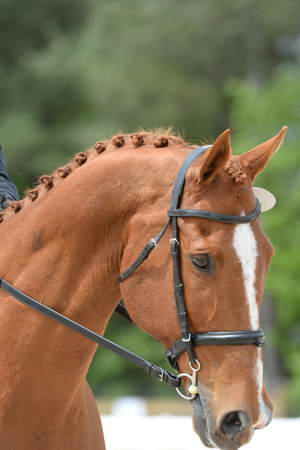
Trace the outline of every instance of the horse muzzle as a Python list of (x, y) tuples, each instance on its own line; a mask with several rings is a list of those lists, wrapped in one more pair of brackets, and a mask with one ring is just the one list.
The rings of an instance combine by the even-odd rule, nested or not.
[(243, 411), (231, 411), (224, 414), (220, 421), (216, 424), (214, 424), (214, 420), (209, 413), (204, 407), (204, 403), (198, 395), (192, 403), (193, 409), (193, 418), (194, 430), (199, 436), (204, 445), (209, 448), (218, 448), (224, 450), (236, 450), (250, 441), (255, 430), (247, 413)]

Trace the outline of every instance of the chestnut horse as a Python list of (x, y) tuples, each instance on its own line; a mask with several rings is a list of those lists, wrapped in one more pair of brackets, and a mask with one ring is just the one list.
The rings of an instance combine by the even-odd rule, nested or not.
[[(179, 167), (193, 148), (176, 135), (141, 132), (132, 135), (119, 135), (75, 156), (74, 160), (49, 176), (41, 176), (39, 185), (29, 191), (23, 200), (14, 203), (1, 215), (0, 276), (30, 296), (91, 329), (102, 334), (121, 296), (133, 321), (168, 348), (180, 335), (172, 288), (171, 258), (169, 252), (170, 229), (151, 256), (130, 278), (120, 285), (117, 276), (130, 265), (144, 245), (165, 224), (171, 190)], [(1, 361), (0, 368), (0, 434), (1, 450), (104, 450), (105, 445), (96, 403), (85, 379), (96, 348), (94, 343), (18, 303), (2, 290), (0, 304), (1, 325), (0, 332)], [(273, 251), (257, 220), (250, 224), (232, 225), (192, 217), (179, 219), (182, 275), (185, 283), (186, 304), (191, 331), (219, 331), (257, 329), (265, 278)], [(197, 357), (202, 365), (198, 379), (199, 396), (192, 402), (194, 427), (207, 447), (236, 449), (250, 440), (254, 430), (266, 426), (271, 419), (272, 407), (263, 384), (261, 350), (254, 346), (213, 346), (196, 347)], [(228, 130), (219, 136), (211, 147), (188, 169), (182, 201), (182, 206), (233, 215), (247, 214), (254, 209), (255, 200), (251, 186), (256, 175), (264, 169), (272, 155), (279, 148), (286, 131), (284, 127), (278, 135), (240, 156), (232, 156)], [(190, 372), (187, 356), (184, 352), (177, 361), (181, 372)], [(246, 419), (237, 424), (238, 416), (239, 411)], [(228, 426), (224, 428), (224, 416)]]

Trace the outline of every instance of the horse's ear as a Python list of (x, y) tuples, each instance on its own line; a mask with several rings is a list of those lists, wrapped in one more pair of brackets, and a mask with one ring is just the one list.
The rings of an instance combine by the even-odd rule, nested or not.
[(249, 177), (252, 183), (258, 174), (264, 170), (269, 160), (273, 155), (280, 147), (282, 143), (288, 128), (289, 127), (284, 126), (277, 135), (259, 145), (245, 153), (237, 157), (241, 164), (243, 168)]
[(198, 164), (201, 164), (200, 169), (196, 167), (197, 163), (192, 166), (197, 182), (206, 183), (210, 182), (214, 177), (225, 165), (229, 158), (231, 154), (230, 135), (230, 130), (228, 129), (221, 134), (215, 141), (214, 143), (205, 153), (198, 161)]

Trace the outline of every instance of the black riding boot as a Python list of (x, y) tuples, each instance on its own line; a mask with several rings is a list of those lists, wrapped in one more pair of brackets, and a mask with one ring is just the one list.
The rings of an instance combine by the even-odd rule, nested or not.
[(1, 145), (0, 148), (0, 210), (1, 210), (8, 206), (7, 200), (18, 200), (19, 198), (18, 190), (12, 180), (9, 176), (7, 170), (5, 161)]

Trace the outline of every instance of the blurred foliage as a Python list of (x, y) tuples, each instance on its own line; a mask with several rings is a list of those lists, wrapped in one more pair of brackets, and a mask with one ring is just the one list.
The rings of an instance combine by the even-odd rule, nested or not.
[(0, 4), (1, 47), (0, 58), (0, 133), (2, 144), (7, 146), (13, 174), (20, 188), (31, 183), (36, 175), (51, 170), (61, 164), (77, 151), (81, 150), (98, 139), (120, 130), (131, 131), (139, 128), (172, 125), (183, 131), (189, 140), (209, 138), (228, 126), (229, 97), (224, 93), (224, 84), (231, 76), (265, 79), (280, 62), (294, 60), (290, 46), (298, 32), (299, 3), (294, 0), (274, 1), (271, 8), (268, 0), (215, 0), (208, 2), (190, 1), (187, 8), (180, 0), (142, 2), (138, 0), (125, 1), (33, 0), (24, 8), (22, 0), (2, 0)]
[[(93, 389), (94, 393), (103, 396), (117, 397), (121, 395), (136, 395), (147, 396), (156, 394), (166, 396), (174, 394), (174, 389), (152, 379), (142, 370), (137, 368), (132, 364), (110, 352), (99, 348), (94, 359), (92, 366), (89, 373), (88, 380)], [(170, 370), (164, 358), (164, 351), (160, 343), (142, 332), (115, 313), (106, 331), (105, 336), (110, 339), (147, 360), (151, 361), (158, 365), (163, 366), (165, 369)]]
[[(282, 354), (292, 380), (291, 392), (298, 395), (300, 370), (297, 346), (293, 346), (287, 332), (290, 326), (296, 327), (299, 313), (297, 278), (297, 245), (294, 241), (299, 223), (297, 154), (296, 150), (298, 107), (298, 60), (300, 3), (296, 0), (274, 0), (271, 5), (268, 0), (213, 0), (205, 2), (191, 0), (185, 5), (179, 0), (150, 1), (90, 0), (33, 0), (25, 5), (21, 0), (0, 0), (0, 39), (0, 139), (5, 148), (11, 173), (21, 191), (43, 172), (49, 172), (95, 141), (121, 130), (129, 132), (139, 128), (172, 125), (184, 134), (187, 140), (196, 141), (216, 135), (233, 122), (237, 146), (243, 150), (275, 132), (283, 123), (292, 124), (287, 144), (272, 163), (269, 171), (260, 179), (264, 186), (273, 189), (279, 197), (279, 207), (265, 216), (266, 227), (278, 251), (270, 276), (269, 286), (278, 312), (278, 345), (290, 350)], [(169, 391), (117, 357), (103, 350), (95, 359), (88, 378), (97, 393), (148, 393)], [(157, 363), (162, 353), (160, 345), (116, 318), (108, 328), (108, 336)], [(268, 83), (277, 67), (283, 64), (293, 64), (295, 68), (281, 71)]]

